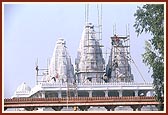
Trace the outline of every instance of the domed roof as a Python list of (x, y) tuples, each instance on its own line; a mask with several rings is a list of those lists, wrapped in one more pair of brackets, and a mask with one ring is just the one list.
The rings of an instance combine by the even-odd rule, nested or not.
[(30, 91), (31, 91), (31, 88), (24, 82), (20, 85), (19, 85), (16, 91), (17, 92)]

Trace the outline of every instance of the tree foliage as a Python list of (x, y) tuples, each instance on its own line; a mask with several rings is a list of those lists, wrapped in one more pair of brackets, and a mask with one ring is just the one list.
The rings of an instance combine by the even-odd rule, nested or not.
[(138, 35), (138, 36), (144, 32), (147, 33), (151, 33), (152, 37), (151, 39), (145, 42), (145, 53), (141, 56), (143, 56), (143, 62), (151, 68), (153, 72), (151, 77), (153, 78), (153, 83), (156, 94), (157, 100), (161, 103), (159, 106), (159, 110), (163, 110), (163, 104), (162, 104), (164, 101), (162, 97), (164, 96), (164, 5), (162, 4), (147, 4), (140, 7), (139, 7), (134, 15), (136, 20), (134, 26)]

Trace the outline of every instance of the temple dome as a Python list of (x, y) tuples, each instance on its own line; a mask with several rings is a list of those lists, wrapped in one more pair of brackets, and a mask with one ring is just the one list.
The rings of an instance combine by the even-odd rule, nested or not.
[(31, 88), (24, 82), (20, 85), (19, 85), (16, 91), (16, 92), (20, 92), (31, 91)]

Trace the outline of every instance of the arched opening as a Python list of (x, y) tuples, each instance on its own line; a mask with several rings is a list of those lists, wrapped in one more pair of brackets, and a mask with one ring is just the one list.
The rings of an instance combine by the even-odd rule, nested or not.
[(122, 92), (122, 96), (135, 96), (135, 95), (134, 91), (126, 90)]
[(118, 97), (119, 95), (120, 94), (116, 91), (109, 91), (108, 94), (109, 97), (113, 97), (114, 96)]
[(93, 91), (92, 94), (93, 97), (104, 97), (105, 95), (104, 91)]
[(86, 91), (78, 91), (78, 97), (89, 97), (89, 93)]

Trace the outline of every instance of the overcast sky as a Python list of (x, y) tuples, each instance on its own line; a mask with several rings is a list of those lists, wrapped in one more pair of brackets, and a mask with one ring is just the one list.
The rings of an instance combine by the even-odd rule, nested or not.
[[(5, 4), (4, 7), (4, 71), (4, 97), (11, 97), (14, 93), (17, 88), (22, 82), (26, 82), (31, 88), (35, 86), (35, 63), (38, 57), (39, 68), (47, 68), (47, 59), (51, 58), (55, 45), (56, 41), (60, 36), (66, 40), (67, 47), (72, 61), (74, 66), (75, 59), (77, 55), (77, 51), (85, 22), (85, 4)], [(130, 35), (131, 55), (142, 74), (147, 82), (152, 82), (151, 74), (147, 72), (149, 71), (148, 67), (142, 63), (142, 58), (141, 54), (144, 53), (144, 45), (145, 41), (151, 37), (149, 34), (143, 34), (138, 37), (133, 26), (135, 19), (134, 14), (137, 10), (137, 6), (142, 6), (142, 4), (118, 4), (103, 4), (103, 28), (102, 37), (103, 52), (107, 51), (108, 53), (110, 49), (110, 38), (113, 34), (113, 25), (116, 25), (116, 33), (119, 35), (126, 35), (126, 24), (129, 24)], [(97, 8), (96, 4), (91, 4), (89, 14), (89, 21), (96, 25), (97, 25)], [(132, 65), (132, 72), (134, 75), (135, 82), (144, 82), (142, 78), (133, 64)], [(104, 55), (105, 60), (108, 60), (109, 54)]]

